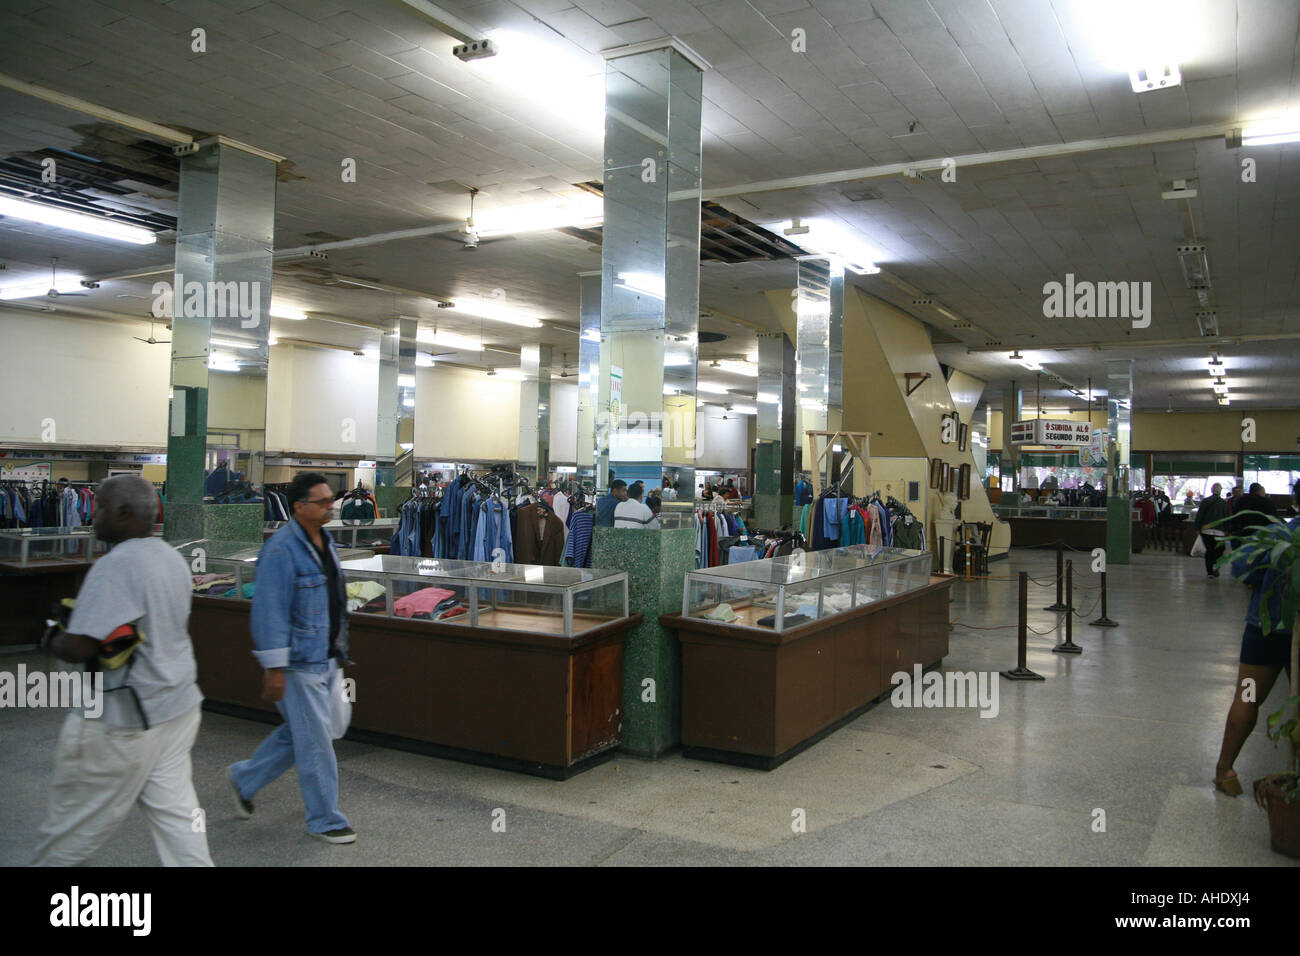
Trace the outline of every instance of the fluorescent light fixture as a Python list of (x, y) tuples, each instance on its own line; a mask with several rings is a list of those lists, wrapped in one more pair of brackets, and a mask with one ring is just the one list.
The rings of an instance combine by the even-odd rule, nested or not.
[(399, 442), (399, 447), (404, 451), (408, 452), (413, 450), (414, 444), (410, 442)]
[(590, 341), (599, 343), (601, 339), (601, 335), (599, 329), (590, 328), (581, 333), (581, 338)]
[(665, 351), (664, 358), (664, 363), (665, 367), (675, 367), (688, 366), (694, 363), (692, 356), (688, 353)]
[(530, 328), (540, 328), (543, 324), (536, 315), (508, 309), (488, 302), (463, 299), (458, 299), (453, 301), (449, 309), (453, 311), (489, 320)]
[(749, 415), (757, 415), (757, 409), (755, 406), (743, 405), (733, 405), (732, 411), (740, 414)]
[(729, 390), (725, 387), (713, 383), (697, 382), (696, 391), (711, 394), (727, 394)]
[(268, 313), (273, 317), (297, 321), (302, 321), (308, 318), (306, 312), (292, 307), (273, 302)]
[[(13, 300), (45, 296), (52, 287), (48, 281), (31, 281), (18, 285), (12, 285), (0, 288), (0, 300)], [(86, 291), (80, 284), (82, 278), (78, 276), (65, 276), (59, 278), (53, 287), (61, 294)]]
[(756, 402), (762, 404), (779, 404), (780, 400), (779, 395), (768, 393), (761, 393), (757, 393)]
[(664, 384), (662, 391), (664, 396), (675, 396), (680, 394), (680, 389), (672, 385)]
[(646, 273), (618, 273), (617, 277), (619, 281), (616, 285), (634, 292), (662, 300), (665, 296), (665, 283), (663, 277)]
[(415, 400), (412, 398), (403, 399), (402, 403), (404, 407), (413, 408), (415, 405)]
[(209, 340), (209, 345), (218, 347), (242, 349), (257, 349), (259, 344), (225, 339), (214, 338)]
[(476, 212), (475, 226), (480, 237), (521, 234), (568, 227), (587, 228), (600, 225), (603, 220), (603, 198), (587, 193), (581, 193), (560, 203), (530, 203)]
[(1256, 121), (1242, 129), (1242, 146), (1269, 145), (1300, 141), (1300, 112), (1284, 116)]
[[(605, 112), (604, 98), (605, 66), (602, 58), (585, 54), (577, 45), (558, 37), (531, 35), (508, 30), (492, 30), (487, 37), (497, 49), (496, 55), (468, 61), (464, 70), (477, 80), (496, 87), (499, 102), (518, 102), (520, 113), (540, 109), (562, 118), (592, 136), (599, 136), (604, 130)], [(478, 96), (477, 90), (465, 90), (470, 96)]]
[(1218, 405), (1226, 406), (1230, 404), (1230, 399), (1227, 395), (1223, 395), (1218, 398)]
[(483, 351), (483, 346), (480, 340), (472, 337), (441, 330), (433, 331), (421, 329), (417, 331), (417, 342), (436, 345), (457, 350), (479, 352)]
[(1176, 247), (1176, 251), (1184, 277), (1185, 283), (1190, 290), (1207, 289), (1211, 287), (1210, 268), (1208, 262), (1208, 248), (1203, 244), (1187, 244)]
[(399, 374), (397, 377), (397, 383), (399, 387), (405, 387), (414, 388), (416, 384), (415, 376), (412, 374)]
[(798, 245), (814, 254), (828, 257), (839, 262), (844, 268), (858, 274), (878, 274), (880, 269), (874, 262), (875, 252), (858, 238), (854, 231), (841, 221), (822, 218), (817, 218), (803, 221), (809, 231), (797, 237)]
[(142, 245), (154, 244), (156, 240), (155, 234), (149, 230), (119, 222), (107, 218), (70, 211), (38, 203), (0, 196), (0, 215), (61, 229), (69, 230), (102, 238)]
[(745, 359), (748, 362), (756, 364), (760, 361), (759, 352), (756, 350), (746, 354)]
[(1219, 395), (1227, 395), (1229, 390), (1227, 384), (1219, 384), (1217, 383), (1212, 385), (1213, 391)]
[(416, 367), (431, 367), (435, 365), (435, 361), (433, 356), (426, 353), (417, 353), (415, 363)]
[(1182, 79), (1180, 70), (1176, 63), (1157, 63), (1150, 65), (1128, 70), (1133, 91), (1138, 93), (1175, 87), (1181, 85)]
[(278, 337), (271, 335), (268, 339), (268, 345), (273, 346), (277, 345), (279, 341)]
[(1096, 57), (1111, 69), (1128, 74), (1132, 89), (1139, 93), (1170, 88), (1181, 83), (1180, 63), (1194, 62), (1206, 52), (1212, 39), (1206, 35), (1205, 17), (1193, 15), (1182, 0), (1090, 0), (1075, 16), (1074, 25), (1090, 35), (1089, 42)]

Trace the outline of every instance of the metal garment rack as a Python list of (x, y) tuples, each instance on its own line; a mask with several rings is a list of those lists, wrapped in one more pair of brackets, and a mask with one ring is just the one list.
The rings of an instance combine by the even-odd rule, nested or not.
[(826, 431), (810, 430), (805, 432), (812, 453), (811, 476), (814, 498), (820, 497), (822, 490), (821, 476), (824, 461), (837, 442), (853, 456), (833, 487), (838, 497), (846, 478), (850, 477), (856, 464), (861, 463), (866, 475), (867, 493), (871, 493), (871, 474), (869, 440), (869, 433), (858, 431)]

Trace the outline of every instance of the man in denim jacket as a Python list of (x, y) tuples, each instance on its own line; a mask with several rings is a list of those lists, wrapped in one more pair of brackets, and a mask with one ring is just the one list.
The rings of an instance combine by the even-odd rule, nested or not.
[(332, 714), (340, 705), (332, 691), (339, 666), (349, 664), (345, 586), (333, 540), (322, 527), (330, 518), (334, 497), (323, 475), (306, 472), (295, 477), (286, 496), (294, 518), (265, 543), (258, 558), (251, 618), (256, 657), (265, 670), (262, 698), (275, 703), (285, 721), (263, 741), (251, 759), (231, 765), (228, 777), (235, 792), (237, 812), (246, 819), (253, 814), (252, 796), (296, 763), (305, 806), (310, 835), (331, 843), (353, 843), (357, 836), (338, 807), (338, 779)]

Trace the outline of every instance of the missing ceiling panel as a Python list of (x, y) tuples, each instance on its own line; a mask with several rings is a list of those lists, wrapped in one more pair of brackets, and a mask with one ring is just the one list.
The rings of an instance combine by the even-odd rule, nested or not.
[(858, 202), (879, 200), (883, 199), (883, 195), (878, 189), (867, 187), (856, 187), (846, 190), (841, 193), (841, 195), (853, 202)]

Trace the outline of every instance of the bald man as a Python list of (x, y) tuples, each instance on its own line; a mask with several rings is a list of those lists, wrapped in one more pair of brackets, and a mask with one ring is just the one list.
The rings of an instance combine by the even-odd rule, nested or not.
[(42, 644), (61, 660), (97, 665), (106, 641), (129, 640), (132, 626), (144, 637), (125, 664), (104, 671), (104, 692), (98, 712), (73, 709), (65, 720), (59, 738), (46, 818), (33, 865), (80, 865), (108, 841), (134, 805), (140, 806), (164, 866), (211, 866), (202, 815), (192, 782), (190, 752), (199, 728), (202, 696), (196, 682), (196, 664), (187, 627), (191, 600), (191, 579), (187, 564), (175, 550), (151, 534), (158, 499), (151, 484), (136, 476), (118, 476), (101, 483), (96, 494), (95, 535), (113, 547), (88, 571), (66, 630)]

